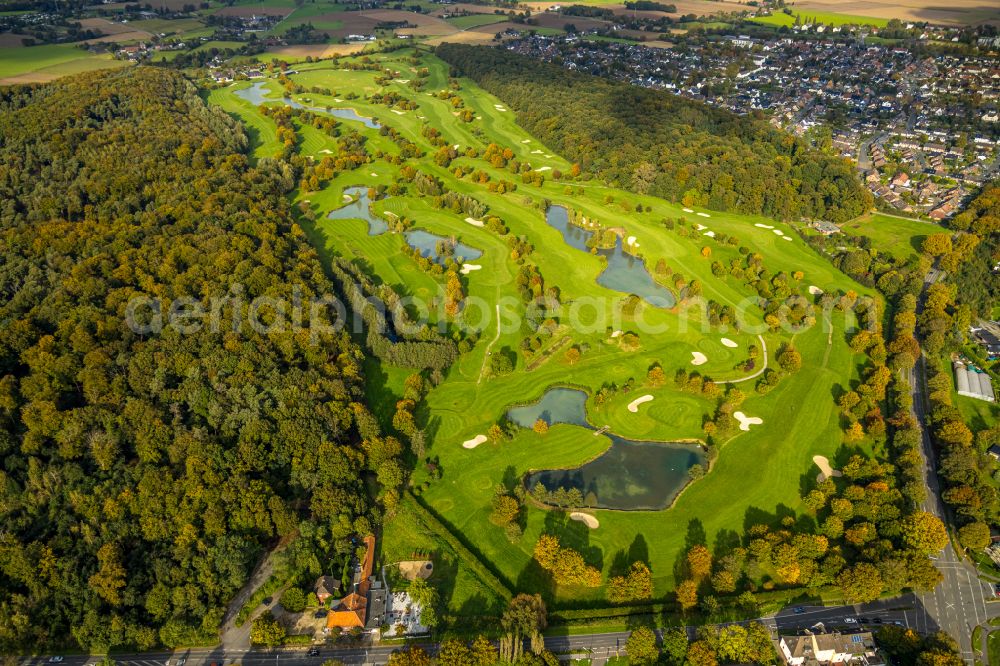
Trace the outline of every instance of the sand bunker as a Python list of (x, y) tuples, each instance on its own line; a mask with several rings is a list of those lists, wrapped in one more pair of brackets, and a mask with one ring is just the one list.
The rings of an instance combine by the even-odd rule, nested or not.
[(721, 343), (725, 346), (731, 348), (735, 348), (739, 345), (734, 341), (728, 338), (721, 338)]
[(405, 580), (412, 581), (418, 578), (425, 579), (429, 578), (433, 572), (433, 563), (429, 560), (409, 560), (399, 562), (398, 565), (400, 573)]
[(716, 232), (709, 230), (711, 231), (705, 231), (703, 235), (714, 238), (716, 234), (714, 233)]
[(522, 143), (529, 143), (530, 141), (530, 139), (525, 139), (520, 142)]
[(396, 109), (392, 109), (391, 111), (396, 114), (399, 115), (405, 115), (405, 111), (398, 110)]
[(743, 431), (749, 431), (751, 425), (759, 425), (763, 423), (763, 420), (759, 417), (750, 417), (746, 415), (741, 411), (733, 412), (733, 416), (740, 422), (739, 428)]
[(701, 231), (708, 228), (704, 225), (700, 224), (695, 224), (695, 230), (697, 231)]
[(776, 234), (774, 235), (782, 236), (784, 232), (779, 229), (772, 229), (772, 233)]
[(817, 481), (821, 483), (829, 478), (842, 476), (842, 472), (838, 470), (834, 470), (825, 456), (817, 456), (812, 457), (813, 462), (820, 468), (821, 472), (817, 477)]
[(808, 292), (813, 295), (820, 295), (824, 293), (824, 290), (814, 285), (810, 285), (808, 288)]
[(705, 363), (709, 360), (706, 355), (702, 353), (697, 351), (693, 351), (692, 354), (693, 360), (692, 358), (691, 364), (697, 366)]
[(542, 172), (551, 170), (551, 167), (547, 166), (545, 166), (538, 169), (537, 170), (537, 171)]
[(531, 151), (531, 154), (541, 154), (544, 152), (536, 148), (536, 150)]
[(462, 446), (467, 449), (473, 449), (483, 443), (487, 441), (487, 436), (480, 434), (470, 440), (463, 442)]
[(695, 214), (701, 217), (709, 218), (711, 216), (708, 214), (703, 212), (699, 212)]
[(343, 201), (347, 202), (352, 201), (352, 196), (348, 194), (344, 193), (346, 194), (343, 194)]
[(580, 512), (573, 512), (568, 515), (570, 519), (584, 523), (589, 529), (597, 529), (599, 526), (599, 521), (595, 516)]
[(629, 236), (626, 240), (626, 244), (630, 245), (634, 244), (636, 240), (636, 236)]
[(694, 212), (692, 209), (686, 208), (682, 208), (683, 212), (689, 213), (693, 213)]
[(791, 237), (787, 236), (782, 236), (783, 240), (789, 241), (793, 240)]
[(471, 217), (466, 217), (465, 222), (477, 227), (484, 227), (484, 222)]
[(642, 404), (653, 400), (655, 398), (651, 395), (647, 394), (640, 397), (632, 401), (627, 407), (628, 410), (633, 413), (638, 413), (638, 406)]
[(755, 223), (754, 226), (759, 228), (766, 229), (770, 230), (774, 228), (772, 225), (769, 225), (761, 223)]
[(467, 275), (474, 271), (481, 270), (483, 266), (474, 264), (463, 264), (460, 270), (460, 274)]
[(372, 177), (376, 177), (379, 175), (375, 172), (371, 172), (370, 175)]
[(329, 149), (321, 149), (319, 152), (319, 153), (324, 154), (332, 154), (332, 151)]

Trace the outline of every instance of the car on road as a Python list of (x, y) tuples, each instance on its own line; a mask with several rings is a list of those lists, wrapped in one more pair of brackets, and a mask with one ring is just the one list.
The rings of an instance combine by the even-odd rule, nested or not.
[(867, 624), (871, 622), (870, 618), (864, 617), (859, 617), (858, 619), (859, 623), (863, 624)]
[(314, 647), (308, 650), (308, 656), (313, 657), (319, 656), (320, 652), (318, 648)]
[(49, 658), (48, 662), (51, 663), (60, 663), (64, 661), (64, 657), (62, 656), (53, 656)]
[(872, 623), (875, 624), (883, 624), (883, 620), (881, 618), (875, 617), (877, 618), (873, 618)]
[(805, 608), (800, 606), (793, 609), (795, 614), (804, 614), (805, 612)]
[(851, 624), (855, 624), (858, 623), (858, 619), (851, 617), (845, 617), (844, 619), (845, 623)]

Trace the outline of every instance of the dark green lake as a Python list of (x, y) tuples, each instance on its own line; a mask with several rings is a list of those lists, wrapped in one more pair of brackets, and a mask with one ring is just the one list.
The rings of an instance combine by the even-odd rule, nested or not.
[[(549, 491), (559, 487), (578, 488), (585, 496), (585, 505), (597, 508), (628, 510), (659, 510), (668, 506), (689, 481), (688, 470), (695, 464), (705, 464), (705, 457), (700, 447), (692, 444), (630, 440), (606, 431), (612, 445), (603, 455), (575, 469), (543, 470), (530, 473), (526, 479), (529, 489), (542, 482)], [(540, 418), (549, 424), (562, 423), (580, 426), (591, 431), (597, 430), (587, 421), (586, 410), (587, 393), (576, 389), (550, 388), (538, 402), (508, 410), (508, 419), (528, 429)], [(595, 433), (581, 431), (579, 437), (593, 437)]]

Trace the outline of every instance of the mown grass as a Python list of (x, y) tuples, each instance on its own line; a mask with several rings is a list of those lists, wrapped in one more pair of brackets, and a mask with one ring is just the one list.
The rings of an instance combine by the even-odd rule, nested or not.
[(85, 71), (87, 66), (75, 70), (67, 63), (84, 60), (88, 62), (91, 69), (125, 65), (106, 56), (96, 56), (85, 50), (68, 45), (51, 44), (27, 47), (0, 47), (0, 78), (11, 77), (44, 70), (59, 75), (76, 71)]
[[(591, 531), (559, 512), (528, 508), (523, 539), (513, 545), (488, 519), (495, 485), (515, 482), (528, 470), (576, 466), (606, 450), (608, 440), (574, 426), (556, 425), (544, 436), (523, 430), (512, 441), (465, 450), (460, 443), (486, 431), (512, 403), (535, 400), (551, 385), (572, 383), (594, 392), (604, 383), (637, 380), (639, 387), (598, 407), (591, 399), (588, 409), (593, 423), (610, 425), (621, 436), (669, 441), (700, 437), (702, 421), (715, 404), (667, 386), (655, 389), (642, 386), (649, 366), (661, 362), (669, 377), (678, 368), (690, 369), (691, 351), (703, 351), (710, 360), (698, 370), (720, 380), (746, 374), (734, 368), (755, 338), (752, 331), (709, 331), (671, 311), (643, 307), (643, 319), (661, 332), (640, 333), (641, 347), (628, 353), (607, 340), (607, 327), (639, 331), (634, 321), (588, 319), (572, 333), (573, 343), (588, 347), (579, 363), (569, 366), (560, 352), (531, 373), (520, 358), (515, 373), (497, 378), (481, 375), (487, 347), (497, 330), (491, 307), (500, 302), (517, 313), (522, 306), (512, 283), (517, 271), (502, 238), (465, 222), (463, 216), (431, 208), (425, 199), (400, 196), (377, 201), (375, 208), (414, 218), (419, 228), (456, 238), (485, 252), (466, 284), (471, 301), (465, 324), (482, 330), (481, 341), (450, 368), (445, 379), (426, 399), (429, 452), (440, 464), (444, 478), (431, 481), (420, 464), (414, 476), (422, 501), (512, 586), (519, 590), (540, 591), (560, 603), (603, 597), (603, 590), (554, 589), (530, 559), (531, 550), (541, 532), (556, 533), (606, 572), (627, 553), (648, 553), (658, 596), (675, 587), (674, 566), (692, 539), (725, 543), (756, 522), (772, 522), (801, 511), (800, 492), (816, 478), (811, 456), (826, 455), (838, 466), (846, 455), (834, 396), (857, 379), (859, 362), (846, 343), (843, 318), (834, 316), (832, 333), (818, 325), (793, 337), (804, 366), (765, 397), (754, 393), (752, 382), (741, 387), (749, 396), (741, 409), (765, 421), (725, 443), (709, 475), (686, 488), (673, 507), (664, 511), (596, 511), (601, 528)], [(762, 254), (771, 272), (805, 273), (794, 285), (802, 294), (810, 284), (831, 292), (872, 293), (831, 267), (784, 225), (765, 218), (717, 213), (698, 218), (663, 200), (628, 193), (590, 181), (568, 185), (549, 178), (541, 188), (520, 183), (516, 192), (497, 196), (425, 158), (418, 167), (440, 178), (449, 189), (475, 196), (536, 248), (532, 258), (549, 284), (558, 284), (564, 303), (588, 297), (613, 305), (623, 296), (595, 284), (604, 260), (571, 248), (545, 223), (541, 200), (573, 206), (592, 219), (623, 225), (638, 238), (643, 256), (650, 266), (662, 257), (673, 270), (702, 282), (705, 298), (740, 307), (745, 328), (761, 323), (761, 312), (743, 284), (711, 275), (711, 260), (730, 261), (738, 251), (701, 235), (685, 239), (663, 227), (661, 219), (683, 217), (729, 235)], [(419, 103), (419, 108), (399, 115), (363, 99), (378, 89), (372, 72), (333, 70), (328, 63), (304, 64), (293, 78), (305, 86), (322, 85), (341, 96), (352, 90), (363, 97), (347, 102), (310, 93), (312, 104), (354, 108), (359, 114), (374, 117), (433, 154), (421, 131), (427, 124), (442, 130), (450, 143), (481, 148), (493, 140), (533, 165), (568, 172), (571, 165), (525, 132), (501, 101), (462, 79), (460, 93), (477, 118), (471, 123), (458, 122), (449, 103), (394, 81), (385, 87)], [(297, 201), (308, 200), (320, 220), (306, 230), (326, 260), (335, 254), (363, 261), (377, 277), (404, 292), (426, 298), (440, 292), (440, 282), (424, 273), (402, 253), (403, 237), (392, 234), (370, 237), (363, 221), (325, 220), (325, 213), (341, 205), (345, 187), (393, 183), (397, 168), (379, 160), (336, 178), (319, 192), (297, 192)], [(384, 527), (386, 557), (403, 559), (416, 550), (438, 551), (444, 547), (433, 535), (416, 530), (404, 510)], [(408, 372), (367, 360), (368, 399), (387, 424)], [(256, 133), (255, 155), (274, 154), (273, 131), (254, 108), (225, 88), (213, 91), (208, 100), (245, 119)], [(448, 606), (455, 613), (485, 596), (458, 564)], [(447, 66), (432, 57), (423, 56), (431, 74), (425, 90), (434, 91), (447, 87)], [(413, 65), (400, 53), (376, 57), (403, 79), (413, 78)], [(399, 151), (376, 131), (343, 120), (370, 138), (369, 150)], [(503, 331), (492, 349), (516, 349), (524, 331)], [(498, 179), (519, 180), (507, 172), (464, 157), (454, 163), (474, 165)], [(764, 333), (772, 364), (778, 346), (793, 339), (788, 333)], [(656, 397), (633, 415), (624, 405), (647, 391)], [(307, 132), (301, 148), (312, 155), (319, 141)], [(739, 343), (735, 350), (720, 344), (723, 334)], [(703, 246), (713, 249), (709, 260), (700, 255)], [(782, 235), (754, 224), (777, 226)], [(651, 210), (636, 214), (636, 202)]]
[(878, 213), (852, 220), (841, 227), (847, 234), (870, 237), (873, 246), (887, 251), (900, 259), (919, 254), (921, 245), (928, 235), (945, 232), (943, 228), (933, 223)]

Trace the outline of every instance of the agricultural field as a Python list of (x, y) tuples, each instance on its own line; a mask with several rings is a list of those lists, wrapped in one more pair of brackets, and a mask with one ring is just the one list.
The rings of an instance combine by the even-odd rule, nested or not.
[[(331, 94), (292, 95), (294, 102), (316, 109), (345, 109), (390, 128), (428, 154), (405, 162), (439, 179), (448, 191), (474, 197), (535, 249), (530, 256), (547, 286), (557, 286), (561, 303), (580, 305), (577, 325), (558, 324), (553, 335), (531, 356), (519, 351), (528, 331), (524, 302), (515, 282), (520, 269), (506, 240), (468, 215), (434, 207), (429, 198), (406, 193), (378, 198), (354, 217), (339, 210), (373, 188), (399, 184), (401, 166), (379, 158), (294, 194), (295, 203), (312, 211), (302, 226), (326, 264), (345, 258), (384, 285), (424, 303), (443, 302), (443, 276), (420, 266), (406, 251), (411, 236), (391, 230), (371, 236), (369, 226), (405, 217), (416, 221), (412, 229), (437, 235), (481, 256), (465, 261), (461, 279), (468, 301), (456, 320), (438, 311), (430, 322), (477, 332), (477, 342), (462, 353), (422, 401), (415, 416), (427, 433), (426, 456), (434, 465), (418, 464), (411, 486), (416, 498), (405, 496), (383, 534), (383, 558), (388, 564), (422, 553), (437, 553), (444, 599), (452, 613), (475, 607), (477, 615), (500, 603), (466, 559), (471, 552), (511, 589), (541, 592), (558, 604), (603, 598), (603, 588), (553, 587), (530, 556), (541, 533), (555, 534), (607, 574), (631, 551), (647, 555), (658, 597), (676, 587), (675, 565), (692, 539), (702, 534), (710, 547), (729, 542), (754, 522), (772, 523), (801, 511), (801, 491), (818, 472), (812, 457), (827, 456), (835, 467), (845, 463), (841, 416), (833, 397), (857, 381), (863, 357), (850, 349), (842, 315), (794, 333), (768, 330), (754, 296), (741, 283), (712, 274), (712, 262), (739, 258), (738, 247), (717, 241), (725, 234), (760, 253), (770, 272), (789, 274), (793, 291), (816, 303), (819, 292), (873, 294), (832, 267), (785, 225), (765, 218), (692, 210), (590, 181), (559, 182), (553, 173), (569, 174), (573, 166), (522, 129), (502, 101), (463, 78), (450, 87), (447, 65), (428, 54), (410, 50), (370, 56), (396, 77), (377, 83), (378, 71), (342, 69), (342, 61), (298, 65), (290, 80), (307, 88), (328, 88)], [(530, 472), (576, 468), (600, 458), (619, 445), (608, 433), (638, 443), (682, 442), (675, 449), (695, 458), (717, 400), (676, 388), (675, 371), (697, 371), (720, 383), (731, 381), (747, 396), (740, 409), (755, 422), (723, 443), (706, 476), (690, 482), (666, 509), (584, 509), (598, 524), (593, 529), (561, 512), (527, 502), (522, 535), (512, 543), (489, 519), (495, 487), (518, 485)], [(644, 300), (635, 311), (623, 311), (627, 294), (597, 282), (612, 260), (571, 246), (547, 218), (546, 201), (623, 229), (617, 243), (632, 245), (632, 257), (618, 256), (630, 276), (663, 260), (674, 272), (699, 281), (704, 298), (738, 308), (741, 329), (711, 327), (686, 304), (662, 308)], [(534, 404), (556, 386), (582, 390), (587, 425), (553, 420), (545, 433), (522, 427), (507, 441), (481, 440), (512, 406)], [(256, 159), (281, 152), (276, 123), (248, 99), (251, 83), (242, 82), (208, 92), (207, 101), (246, 122)], [(365, 365), (368, 402), (388, 428), (410, 371), (369, 357)], [(754, 391), (755, 379), (784, 344), (795, 344), (803, 366), (763, 396)], [(368, 154), (399, 155), (400, 147), (382, 129), (342, 118), (339, 130), (360, 132)], [(483, 151), (493, 142), (545, 177), (530, 182), (465, 151)], [(299, 128), (295, 150), (319, 161), (336, 149), (335, 139), (310, 126)], [(628, 498), (640, 492), (643, 474), (687, 480), (686, 466), (636, 471), (636, 477), (613, 490)], [(460, 166), (487, 174), (491, 183), (514, 179), (517, 191), (499, 193), (454, 172)], [(459, 152), (447, 167), (431, 159), (440, 149), (428, 140), (427, 128), (440, 132)], [(284, 103), (277, 79), (256, 84), (266, 106)], [(422, 513), (428, 509), (465, 547), (440, 538)], [(390, 92), (406, 103), (375, 104), (370, 96)], [(684, 235), (664, 227), (663, 218), (684, 218)], [(648, 382), (647, 371), (659, 363), (668, 381)], [(512, 371), (493, 370), (497, 354), (513, 359)], [(757, 365), (744, 368), (752, 345), (761, 352)], [(409, 85), (424, 67), (428, 71), (422, 90)], [(863, 440), (850, 450), (871, 450)], [(471, 110), (466, 123), (456, 109)], [(458, 103), (438, 92), (452, 90)]]
[(793, 12), (818, 12), (877, 18), (888, 20), (895, 19), (902, 21), (922, 21), (944, 25), (974, 25), (982, 23), (1000, 24), (1000, 7), (995, 3), (983, 2), (979, 0), (958, 0), (954, 2), (942, 3), (935, 0), (857, 0), (846, 2), (839, 0), (805, 0), (789, 5)]
[(454, 16), (444, 19), (450, 24), (462, 30), (472, 28), (484, 26), (506, 21), (507, 17), (505, 15), (489, 14), (470, 14), (462, 16)]
[(792, 14), (788, 14), (781, 11), (776, 11), (770, 15), (756, 17), (751, 20), (758, 24), (790, 27), (796, 24), (797, 18), (802, 23), (818, 23), (830, 26), (855, 25), (869, 25), (882, 28), (888, 24), (888, 19), (870, 17), (830, 11), (802, 10), (795, 7), (791, 7)]
[(127, 62), (115, 60), (109, 55), (96, 55), (82, 49), (68, 45), (41, 45), (29, 47), (0, 47), (0, 85), (25, 82), (46, 81), (70, 74), (93, 70), (129, 66)]

